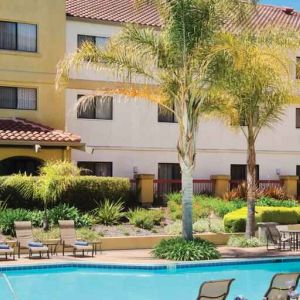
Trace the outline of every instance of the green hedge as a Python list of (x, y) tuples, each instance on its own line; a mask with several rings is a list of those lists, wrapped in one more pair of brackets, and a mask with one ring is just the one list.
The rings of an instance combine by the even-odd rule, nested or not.
[[(300, 223), (300, 208), (298, 207), (293, 208), (281, 207), (256, 207), (256, 214), (255, 216), (256, 222), (276, 222), (280, 224), (295, 224)], [(244, 232), (246, 226), (247, 208), (242, 208), (229, 213), (224, 216), (224, 226), (226, 232)]]
[[(126, 204), (130, 205), (133, 200), (131, 196), (131, 192), (129, 179), (125, 178), (109, 177), (81, 176), (76, 177), (72, 177), (70, 186), (67, 191), (60, 195), (58, 203), (65, 203), (74, 206), (83, 211), (88, 211), (96, 207), (95, 201), (98, 202), (102, 202), (106, 198), (112, 201), (118, 201), (120, 198)], [(0, 177), (0, 200), (6, 201), (8, 208), (43, 209), (42, 201), (34, 196), (33, 189), (37, 179), (37, 177), (23, 176), (11, 181), (9, 185), (6, 184), (8, 177)], [(30, 197), (28, 199), (22, 196), (19, 188), (26, 185), (26, 190), (29, 190)], [(65, 176), (60, 178), (56, 180), (66, 180)]]

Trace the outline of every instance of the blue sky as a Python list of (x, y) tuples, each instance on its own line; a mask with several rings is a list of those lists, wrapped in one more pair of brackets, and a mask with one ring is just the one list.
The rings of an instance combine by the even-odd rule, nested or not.
[(260, 3), (265, 4), (277, 5), (281, 6), (292, 7), (299, 11), (300, 11), (300, 0), (261, 0)]

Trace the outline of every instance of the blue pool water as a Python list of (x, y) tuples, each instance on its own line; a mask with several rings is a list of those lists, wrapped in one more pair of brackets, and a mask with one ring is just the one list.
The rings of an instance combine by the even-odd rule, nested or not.
[[(202, 281), (211, 280), (233, 278), (237, 279), (232, 285), (229, 300), (240, 294), (246, 296), (248, 300), (261, 300), (268, 286), (273, 275), (280, 272), (300, 272), (300, 260), (283, 261), (285, 262), (275, 260), (250, 264), (237, 264), (187, 267), (183, 266), (179, 268), (141, 269), (112, 268), (74, 265), (70, 266), (58, 266), (54, 268), (13, 270), (2, 269), (0, 264), (0, 272), (6, 274), (17, 295), (19, 300), (61, 300), (72, 299), (77, 300), (88, 299), (127, 300), (195, 300)], [(0, 299), (11, 300), (12, 296), (3, 277), (0, 277)]]

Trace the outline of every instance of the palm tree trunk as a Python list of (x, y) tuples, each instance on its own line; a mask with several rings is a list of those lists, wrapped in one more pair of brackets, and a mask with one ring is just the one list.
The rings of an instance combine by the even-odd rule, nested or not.
[(44, 231), (48, 231), (49, 229), (49, 223), (48, 214), (47, 201), (45, 201), (44, 204), (44, 212), (43, 227)]
[(193, 240), (193, 230), (192, 209), (193, 187), (193, 172), (195, 164), (196, 151), (195, 142), (195, 135), (197, 128), (197, 121), (193, 120), (190, 120), (190, 117), (188, 113), (188, 109), (186, 105), (186, 101), (182, 101), (180, 107), (182, 118), (178, 120), (179, 124), (179, 134), (178, 147), (179, 160), (181, 169), (182, 181), (182, 208), (183, 212), (182, 223), (182, 230), (183, 238), (187, 240)]
[(256, 176), (256, 160), (255, 141), (254, 136), (252, 132), (252, 130), (248, 130), (248, 145), (247, 172), (247, 207), (248, 211), (247, 215), (246, 232), (246, 238), (250, 238), (255, 236), (255, 226), (256, 228), (255, 219), (255, 206)]
[(192, 209), (193, 187), (193, 179), (192, 175), (190, 171), (183, 168), (182, 171), (182, 207), (183, 211), (182, 218), (182, 230), (183, 238), (187, 240), (191, 240), (193, 239), (192, 218)]

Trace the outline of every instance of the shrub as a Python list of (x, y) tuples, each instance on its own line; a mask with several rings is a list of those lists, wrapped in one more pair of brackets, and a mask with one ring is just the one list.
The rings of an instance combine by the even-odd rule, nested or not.
[(178, 235), (182, 233), (182, 221), (178, 220), (177, 219), (174, 223), (170, 224), (165, 227), (165, 231), (167, 234), (174, 235)]
[(77, 228), (84, 227), (89, 227), (92, 225), (93, 219), (89, 216), (87, 214), (83, 215), (80, 214), (79, 210), (75, 207), (73, 206), (71, 207), (66, 204), (59, 204), (59, 205), (53, 208), (48, 211), (48, 215), (49, 221), (51, 226), (56, 225), (57, 225), (59, 220), (74, 220), (75, 225)]
[[(7, 209), (0, 212), (0, 230), (3, 234), (15, 236), (14, 221), (31, 221), (33, 227), (42, 227), (43, 223), (44, 213), (43, 211), (36, 210), (32, 211), (24, 209)], [(59, 220), (74, 220), (76, 228), (85, 227), (89, 227), (93, 224), (93, 220), (90, 215), (86, 214), (80, 214), (77, 208), (69, 206), (65, 204), (61, 204), (49, 210), (48, 213), (49, 221), (51, 226), (57, 225)]]
[(163, 211), (159, 210), (150, 210), (139, 208), (135, 209), (137, 210), (131, 210), (127, 213), (127, 217), (130, 223), (131, 224), (136, 226), (137, 227), (145, 229), (150, 230), (155, 226), (153, 225), (160, 225), (161, 222), (164, 216)]
[(212, 213), (221, 218), (223, 218), (225, 214), (226, 214), (237, 209), (242, 207), (246, 205), (245, 201), (235, 199), (237, 200), (229, 201), (227, 202), (219, 198), (211, 197), (197, 196), (195, 197), (194, 198), (194, 202), (199, 203), (202, 208), (202, 210)]
[(283, 188), (281, 187), (275, 186), (272, 186), (268, 187), (258, 190), (257, 194), (257, 198), (265, 197), (270, 198), (276, 199), (279, 200), (283, 200), (288, 198), (288, 197), (285, 192)]
[(166, 196), (167, 202), (174, 202), (178, 204), (181, 204), (182, 202), (182, 194), (180, 193), (171, 193)]
[(119, 201), (115, 203), (112, 202), (107, 199), (101, 204), (100, 205), (99, 203), (97, 208), (93, 210), (93, 214), (95, 218), (95, 221), (105, 225), (110, 225), (117, 224), (124, 215), (123, 209), (124, 210), (123, 202)]
[(153, 253), (155, 257), (163, 259), (167, 259), (179, 261), (185, 261), (206, 260), (217, 259), (221, 256), (217, 250), (215, 245), (207, 241), (200, 239), (194, 239), (190, 241), (185, 240), (182, 238), (174, 238), (167, 240), (163, 240), (154, 248)]
[[(288, 198), (283, 188), (282, 187), (274, 186), (271, 186), (263, 188), (258, 188), (255, 190), (256, 198), (262, 198), (264, 197), (271, 198), (279, 200), (283, 200)], [(229, 201), (237, 199), (244, 199), (244, 201), (247, 197), (247, 187), (246, 183), (242, 183), (236, 188), (224, 194), (223, 198), (224, 200)]]
[(238, 187), (231, 190), (227, 192), (223, 195), (223, 199), (227, 201), (230, 201), (238, 199), (246, 199), (247, 195), (247, 187), (246, 183), (241, 183), (243, 184), (238, 185)]
[(231, 236), (228, 241), (228, 246), (235, 247), (240, 247), (244, 248), (257, 247), (265, 246), (265, 242), (258, 239), (259, 238), (253, 237), (247, 240), (245, 237), (241, 236)]
[[(103, 202), (106, 198), (112, 201), (118, 201), (120, 198), (126, 205), (131, 201), (130, 194), (130, 183), (127, 178), (84, 176), (58, 176), (56, 180), (59, 181), (63, 180), (70, 181), (68, 189), (60, 194), (57, 203), (64, 203), (76, 207), (82, 211), (90, 211), (96, 207), (95, 202)], [(43, 205), (42, 201), (37, 194), (34, 193), (34, 186), (38, 177), (18, 175), (16, 176), (6, 176), (0, 177), (0, 199), (6, 199), (7, 205), (10, 208), (43, 209)], [(22, 191), (26, 191), (27, 197), (25, 197)]]
[(214, 219), (206, 218), (202, 218), (193, 224), (193, 230), (196, 232), (212, 232), (217, 233), (224, 232), (224, 229), (223, 222), (221, 219), (213, 218)]
[[(210, 214), (214, 214), (219, 217), (223, 219), (224, 215), (239, 208), (246, 206), (246, 201), (238, 200), (227, 202), (219, 198), (204, 196), (195, 196), (193, 199), (193, 220), (196, 221), (200, 218), (204, 218), (209, 216)], [(173, 220), (182, 219), (182, 206), (178, 203), (177, 198), (173, 195), (179, 195), (177, 194), (170, 194), (172, 195), (168, 202), (168, 207), (170, 214), (171, 219)]]
[(30, 221), (30, 215), (27, 210), (23, 209), (7, 209), (3, 211), (2, 211), (0, 215), (0, 228), (3, 234), (8, 235), (15, 236), (14, 222), (17, 221)]
[(178, 202), (173, 201), (169, 201), (167, 205), (169, 210), (171, 220), (177, 220), (182, 218), (182, 208), (181, 204), (176, 203)]
[(256, 201), (256, 205), (259, 206), (277, 207), (297, 207), (298, 205), (297, 201), (293, 200), (280, 200), (267, 197), (262, 197)]
[[(274, 207), (256, 207), (256, 212), (255, 216), (256, 222), (277, 222), (280, 224), (297, 224), (300, 220), (300, 208)], [(247, 208), (242, 208), (227, 214), (224, 217), (224, 227), (227, 232), (244, 232), (246, 226)]]
[[(45, 231), (39, 228), (37, 229), (38, 228), (33, 229), (33, 234), (36, 239), (44, 241), (46, 240), (53, 239), (58, 239), (60, 235), (58, 227), (54, 227), (49, 230), (50, 231)], [(86, 227), (82, 227), (84, 228), (81, 228), (76, 231), (77, 237), (83, 240), (92, 241), (99, 241), (101, 237), (98, 233)]]
[(42, 227), (43, 225), (44, 216), (44, 212), (43, 211), (35, 210), (33, 211), (28, 211), (30, 221), (32, 222), (32, 226), (35, 227)]

